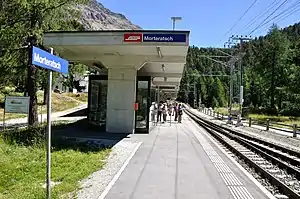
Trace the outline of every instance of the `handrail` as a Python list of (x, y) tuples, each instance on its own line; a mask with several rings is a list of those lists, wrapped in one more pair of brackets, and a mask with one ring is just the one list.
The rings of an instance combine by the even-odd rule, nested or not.
[[(254, 124), (259, 126), (266, 127), (266, 130), (273, 129), (294, 134), (293, 137), (296, 137), (297, 134), (300, 134), (300, 132), (296, 132), (299, 131), (300, 131), (300, 127), (295, 124), (290, 125), (277, 122), (270, 121), (270, 119), (265, 120), (267, 121), (256, 120), (250, 117), (249, 116), (248, 121), (245, 119), (242, 120), (249, 124), (249, 127), (251, 127), (253, 123)], [(217, 112), (212, 109), (204, 108), (199, 108), (199, 112), (200, 111), (205, 114), (210, 116), (217, 117), (218, 119), (222, 118), (222, 120), (228, 118), (229, 116), (225, 114)], [(291, 130), (278, 127), (279, 126), (281, 126), (291, 128), (289, 129)], [(231, 120), (236, 119), (238, 118), (235, 116), (231, 116)]]

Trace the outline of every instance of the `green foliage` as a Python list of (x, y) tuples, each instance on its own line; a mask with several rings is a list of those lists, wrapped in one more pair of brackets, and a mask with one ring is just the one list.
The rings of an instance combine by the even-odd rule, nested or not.
[[(46, 124), (39, 124), (41, 125), (32, 126), (24, 128), (22, 128), (10, 129), (3, 132), (0, 132), (1, 137), (6, 143), (10, 144), (14, 144), (26, 146), (44, 146), (46, 139), (45, 140), (46, 130)], [(60, 129), (65, 127), (69, 123), (57, 123), (53, 125), (53, 129), (55, 130)]]
[[(45, 198), (46, 190), (43, 186), (45, 185), (46, 151), (46, 147), (27, 147), (14, 144), (13, 145), (3, 142), (0, 137), (0, 158), (1, 162), (0, 167), (0, 198), (11, 199), (27, 199)], [(70, 146), (61, 146), (52, 150), (51, 180), (59, 184), (55, 186), (52, 186), (51, 198), (55, 199), (64, 198), (75, 198), (75, 196), (66, 197), (69, 192), (76, 192), (80, 187), (79, 181), (87, 177), (87, 176), (103, 167), (111, 150), (93, 147), (87, 147), (87, 144), (78, 146), (74, 145)]]
[(23, 96), (21, 95), (20, 94), (20, 93), (14, 91), (16, 90), (12, 87), (3, 87), (0, 91), (0, 103), (4, 103), (5, 97), (6, 95), (17, 96)]
[[(44, 0), (38, 0), (34, 1), (28, 0), (4, 0), (0, 9), (0, 22), (1, 26), (0, 33), (0, 51), (2, 48), (2, 56), (0, 56), (0, 66), (1, 72), (0, 83), (7, 84), (11, 84), (24, 88), (26, 83), (26, 67), (28, 60), (28, 50), (21, 47), (27, 45), (27, 37), (33, 34), (37, 36), (38, 41), (37, 45), (41, 46), (43, 43), (43, 34), (45, 31), (56, 30), (83, 30), (83, 26), (75, 20), (80, 16), (80, 11), (75, 8), (75, 4), (88, 2), (85, 0), (50, 0), (52, 1)], [(37, 70), (36, 79), (39, 86), (44, 86), (46, 81), (46, 71), (42, 70)]]
[(8, 143), (11, 144), (15, 144), (27, 146), (35, 146), (39, 145), (44, 144), (45, 138), (45, 126), (31, 126), (31, 127), (24, 129), (16, 129), (5, 131), (2, 135), (3, 140)]
[(220, 79), (218, 78), (216, 78), (216, 83), (217, 89), (218, 99), (217, 97), (218, 106), (223, 107), (227, 105), (226, 96), (225, 90), (223, 85)]
[(80, 79), (79, 77), (83, 75), (87, 70), (88, 72), (88, 67), (82, 64), (78, 63), (71, 63), (69, 66), (69, 74), (67, 78), (66, 76), (66, 81), (64, 81), (64, 85), (72, 89), (72, 88), (76, 88), (78, 91), (82, 90), (79, 83)]
[[(266, 36), (257, 38), (242, 45), (242, 49), (245, 54), (243, 58), (243, 62), (244, 110), (248, 113), (255, 113), (293, 115), (295, 116), (299, 114), (300, 100), (299, 93), (300, 83), (299, 79), (300, 75), (300, 23), (294, 25), (281, 30), (275, 25), (271, 27), (269, 32)], [(181, 83), (178, 98), (193, 105), (193, 99), (198, 97), (197, 102), (199, 101), (207, 107), (226, 107), (229, 100), (229, 78), (221, 75), (230, 75), (229, 67), (214, 62), (204, 56), (214, 56), (225, 55), (217, 49), (213, 48), (199, 48), (192, 45), (188, 51), (186, 67)], [(234, 85), (233, 90), (234, 97), (233, 102), (238, 104), (238, 82), (239, 76), (235, 72), (233, 80)], [(193, 91), (189, 86), (194, 84), (193, 78), (195, 74), (201, 74), (197, 78), (197, 89), (195, 97)], [(236, 54), (237, 46), (230, 49), (220, 49), (229, 54)], [(229, 58), (213, 58), (223, 62), (227, 62)], [(208, 76), (209, 74), (218, 75), (220, 76)]]
[[(43, 49), (47, 50), (43, 45), (43, 34), (45, 31), (62, 30), (84, 30), (83, 26), (76, 20), (80, 17), (81, 11), (75, 5), (88, 2), (88, 0), (33, 0), (2, 0), (0, 10), (0, 69), (1, 73), (0, 80), (0, 85), (15, 86), (19, 92), (27, 92), (30, 97), (32, 106), (30, 106), (29, 115), (29, 121), (30, 125), (36, 123), (37, 117), (36, 93), (39, 88), (45, 90), (47, 86), (47, 72), (40, 68), (37, 70), (33, 67), (28, 71), (29, 59), (31, 52), (29, 46), (30, 43)], [(57, 77), (58, 73), (53, 73), (53, 78)], [(76, 73), (80, 73), (80, 70), (75, 70)], [(28, 82), (30, 86), (26, 86)]]
[[(227, 106), (228, 96), (229, 78), (225, 76), (221, 76), (229, 73), (229, 69), (219, 64), (215, 63), (209, 59), (202, 56), (223, 55), (219, 51), (213, 48), (200, 48), (193, 46), (188, 49), (187, 62), (184, 71), (183, 77), (181, 81), (180, 88), (178, 95), (178, 99), (185, 102), (189, 102), (192, 106), (195, 98), (197, 103), (200, 102), (208, 107)], [(195, 83), (196, 90), (195, 97), (194, 94), (194, 85)], [(221, 75), (218, 77), (208, 75), (210, 75)], [(226, 61), (225, 57), (222, 61)]]

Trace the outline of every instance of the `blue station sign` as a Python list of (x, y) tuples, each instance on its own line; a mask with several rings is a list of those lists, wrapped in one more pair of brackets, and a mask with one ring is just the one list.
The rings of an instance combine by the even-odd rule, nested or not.
[(37, 47), (33, 47), (32, 54), (32, 64), (39, 66), (43, 68), (66, 74), (68, 74), (68, 67), (69, 63), (68, 61), (54, 55), (38, 48)]
[(186, 34), (172, 34), (168, 33), (164, 34), (158, 34), (144, 33), (143, 36), (143, 42), (168, 42), (173, 43), (171, 42), (178, 43), (185, 43), (186, 41)]

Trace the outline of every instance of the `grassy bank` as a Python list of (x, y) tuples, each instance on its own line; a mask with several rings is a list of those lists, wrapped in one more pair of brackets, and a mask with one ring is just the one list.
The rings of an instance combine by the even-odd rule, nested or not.
[[(87, 94), (77, 94), (79, 95), (66, 93), (60, 94), (56, 93), (52, 93), (52, 112), (58, 112), (67, 110), (75, 107), (87, 102)], [(46, 113), (46, 105), (42, 105), (43, 101), (43, 92), (39, 91), (37, 94), (38, 100), (38, 114), (45, 113)], [(24, 114), (14, 114), (6, 113), (5, 118), (6, 120), (25, 117), (27, 116)], [(14, 96), (23, 96), (23, 93), (11, 92), (9, 92), (9, 95)], [(3, 107), (0, 107), (0, 118), (2, 121), (4, 111)], [(0, 103), (4, 102), (5, 95), (4, 95), (0, 93)]]
[[(284, 124), (289, 125), (297, 124), (297, 126), (300, 126), (300, 118), (298, 117), (279, 116), (273, 116), (258, 114), (250, 114), (249, 113), (248, 118), (250, 117), (254, 119), (253, 120), (261, 121), (262, 122), (266, 122), (267, 119), (271, 120), (269, 121), (272, 122), (280, 123)], [(282, 126), (278, 126), (278, 127), (282, 127), (283, 128)]]
[(75, 94), (71, 93), (67, 93), (64, 95), (66, 95), (73, 98), (74, 99), (75, 99), (82, 102), (87, 103), (88, 99), (88, 94), (86, 93), (79, 93)]
[[(250, 114), (246, 117), (249, 118), (250, 116), (253, 120), (261, 122), (266, 122), (268, 118), (270, 122), (274, 122), (283, 124), (288, 125), (298, 124), (296, 125), (299, 126), (300, 126), (300, 118), (298, 117), (279, 116), (274, 116), (259, 114)], [(219, 107), (220, 108), (215, 108), (215, 111), (222, 113), (226, 115), (228, 114), (228, 110), (227, 108)], [(283, 126), (277, 125), (277, 127), (282, 127), (283, 129)], [(237, 108), (236, 110), (238, 110)], [(234, 108), (235, 110), (235, 107)]]
[[(44, 133), (39, 127), (29, 132), (28, 130), (20, 130), (8, 139), (3, 134), (0, 138), (0, 199), (22, 199), (26, 198), (35, 199), (45, 198), (45, 188), (42, 187), (45, 183), (46, 163), (45, 155), (46, 153), (45, 148), (41, 142), (44, 137)], [(75, 191), (78, 187), (78, 181), (86, 177), (93, 172), (102, 168), (110, 151), (109, 149), (90, 149), (85, 146), (76, 146), (72, 145), (66, 146), (59, 145), (59, 147), (54, 147), (52, 150), (52, 171), (51, 175), (52, 181), (61, 183), (52, 188), (52, 198), (59, 198), (69, 192)], [(37, 141), (31, 141), (31, 137), (37, 137)]]
[(221, 114), (228, 115), (228, 109), (227, 108), (219, 107), (217, 108), (213, 109), (217, 112)]
[[(52, 93), (52, 112), (58, 112), (67, 110), (76, 107), (83, 103), (81, 103), (75, 99), (69, 97), (65, 94)], [(42, 105), (43, 101), (43, 92), (38, 92), (38, 97), (39, 111), (40, 113), (42, 109), (43, 114), (44, 113), (46, 113), (46, 105)]]

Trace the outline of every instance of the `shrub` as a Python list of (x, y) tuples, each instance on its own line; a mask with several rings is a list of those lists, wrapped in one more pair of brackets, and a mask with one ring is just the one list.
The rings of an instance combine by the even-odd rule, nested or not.
[(300, 107), (288, 107), (290, 108), (286, 108), (282, 109), (279, 113), (281, 113), (279, 114), (285, 116), (300, 117)]
[[(46, 136), (45, 138), (46, 132), (46, 124), (42, 124), (38, 125), (24, 128), (18, 128), (6, 130), (5, 132), (0, 132), (2, 139), (6, 142), (10, 144), (15, 144), (27, 146), (42, 146), (44, 145), (46, 141)], [(71, 123), (54, 123), (52, 126), (52, 130), (56, 130), (66, 128)]]
[(10, 144), (17, 144), (27, 146), (34, 146), (41, 145), (44, 143), (45, 139), (45, 125), (41, 125), (37, 126), (34, 126), (26, 128), (12, 129), (6, 131), (2, 133), (2, 137), (4, 141)]

